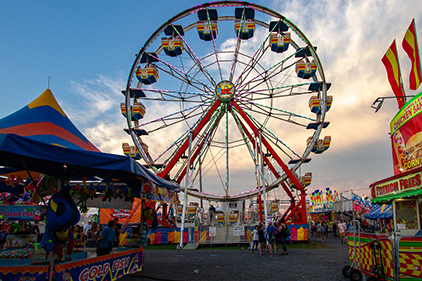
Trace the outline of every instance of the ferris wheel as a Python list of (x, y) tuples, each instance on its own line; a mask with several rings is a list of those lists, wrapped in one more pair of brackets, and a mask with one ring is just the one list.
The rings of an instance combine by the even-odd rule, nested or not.
[(161, 25), (146, 41), (137, 54), (130, 72), (121, 109), (127, 120), (128, 127), (126, 131), (131, 135), (134, 145), (124, 144), (127, 154), (142, 161), (161, 177), (173, 180), (185, 187), (189, 195), (213, 201), (229, 201), (242, 200), (256, 196), (261, 192), (260, 186), (265, 186), (267, 191), (280, 186), (292, 200), (291, 210), (300, 197), (304, 200), (305, 188), (310, 182), (310, 174), (300, 175), (298, 170), (301, 165), (310, 161), (310, 153), (320, 154), (330, 146), (331, 137), (320, 138), (321, 132), (330, 123), (325, 121), (326, 112), (331, 108), (332, 96), (326, 95), (330, 85), (326, 81), (322, 65), (314, 46), (300, 29), (288, 19), (271, 9), (251, 3), (238, 1), (218, 1), (195, 6), (176, 15)]

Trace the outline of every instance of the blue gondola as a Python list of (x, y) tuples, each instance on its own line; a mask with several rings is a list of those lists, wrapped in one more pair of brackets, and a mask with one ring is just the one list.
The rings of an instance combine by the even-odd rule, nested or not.
[(240, 21), (235, 21), (235, 28), (236, 36), (241, 38), (242, 39), (246, 40), (252, 38), (254, 34), (255, 26), (255, 22), (252, 20), (246, 20), (242, 21), (238, 20)]
[(149, 64), (144, 68), (138, 67), (136, 74), (137, 79), (142, 83), (148, 85), (154, 83), (158, 80), (159, 75), (157, 67), (155, 65)]
[(217, 22), (211, 22), (211, 27), (210, 24), (207, 22), (201, 22), (197, 25), (197, 29), (200, 39), (201, 39), (205, 41), (212, 41), (214, 37), (215, 40), (216, 39), (218, 32), (218, 27)]
[(290, 40), (290, 33), (286, 33), (282, 34), (272, 33), (270, 36), (270, 46), (272, 51), (277, 53), (281, 53), (287, 50), (289, 46)]
[(179, 37), (175, 37), (177, 38), (162, 38), (161, 41), (163, 49), (167, 56), (175, 57), (181, 54), (182, 54), (184, 47), (182, 39)]
[(307, 61), (301, 60), (296, 63), (296, 72), (299, 78), (308, 79), (314, 76), (316, 73), (317, 68), (315, 62), (313, 61), (311, 62)]

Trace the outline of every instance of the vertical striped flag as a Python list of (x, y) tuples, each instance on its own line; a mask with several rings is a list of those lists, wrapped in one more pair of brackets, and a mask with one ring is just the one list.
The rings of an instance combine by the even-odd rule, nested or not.
[(381, 60), (384, 65), (386, 69), (389, 82), (396, 97), (398, 102), (398, 108), (401, 109), (406, 102), (405, 93), (403, 88), (400, 69), (396, 45), (396, 41), (394, 40), (390, 47), (384, 56)]
[(409, 77), (409, 84), (411, 90), (415, 90), (420, 86), (422, 78), (421, 75), (421, 67), (419, 51), (415, 24), (415, 20), (413, 19), (408, 29), (405, 34), (404, 38), (402, 42), (402, 46), (405, 51), (409, 57), (412, 63), (411, 69)]
[(327, 188), (326, 189), (326, 199), (327, 203), (329, 202), (333, 202), (332, 191), (332, 189), (331, 191), (329, 187)]

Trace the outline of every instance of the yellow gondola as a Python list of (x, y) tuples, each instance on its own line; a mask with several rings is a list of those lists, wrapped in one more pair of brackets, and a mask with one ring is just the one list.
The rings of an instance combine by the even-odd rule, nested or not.
[[(303, 188), (304, 188), (310, 185), (312, 180), (312, 173), (310, 172), (306, 172), (304, 176), (298, 177), (298, 180)], [(289, 183), (290, 187), (295, 188), (297, 187), (295, 185), (290, 179)]]
[(182, 39), (179, 37), (175, 37), (177, 38), (163, 38), (161, 39), (162, 47), (167, 56), (175, 57), (181, 54), (183, 54), (182, 53), (184, 49), (184, 45)]
[[(311, 151), (317, 154), (319, 154), (327, 150), (330, 146), (331, 140), (331, 136), (325, 136), (324, 139), (318, 139), (315, 144)], [(309, 137), (307, 141), (308, 145), (312, 138), (312, 137)]]
[(308, 79), (312, 77), (316, 74), (316, 69), (317, 69), (316, 65), (314, 61), (311, 62), (307, 61), (301, 60), (296, 63), (296, 72), (299, 78)]
[[(311, 111), (312, 112), (317, 114), (321, 113), (321, 99), (318, 98), (318, 96), (311, 96), (309, 100), (309, 107)], [(328, 111), (331, 107), (332, 102), (333, 100), (333, 96), (327, 96), (326, 104), (326, 111)]]
[(242, 39), (246, 40), (252, 38), (254, 34), (255, 26), (255, 22), (252, 20), (246, 20), (242, 21), (238, 20), (240, 21), (235, 21), (235, 28), (236, 36), (241, 38)]
[(158, 70), (156, 66), (152, 64), (148, 64), (145, 68), (138, 67), (136, 72), (136, 76), (139, 81), (144, 84), (148, 85), (154, 83), (158, 80), (159, 75)]
[[(142, 103), (138, 102), (135, 102), (133, 106), (131, 106), (131, 121), (135, 121), (139, 120), (143, 118), (146, 112), (146, 108), (145, 107)], [(121, 103), (120, 106), (121, 112), (124, 117), (126, 117), (126, 108), (125, 103)]]
[(132, 107), (132, 121), (137, 120), (135, 121), (142, 119), (144, 116), (146, 112), (146, 108), (145, 107), (142, 103), (138, 102), (135, 102)]
[(131, 146), (127, 143), (123, 143), (122, 146), (123, 151), (124, 155), (125, 155), (134, 159), (137, 160), (141, 159), (141, 157), (138, 150), (135, 146)]
[(271, 49), (272, 51), (277, 53), (281, 53), (287, 50), (289, 46), (290, 40), (290, 33), (286, 33), (282, 34), (278, 33), (272, 33), (269, 40)]
[(218, 27), (217, 22), (211, 22), (211, 27), (210, 24), (207, 22), (201, 22), (197, 25), (197, 29), (200, 39), (201, 39), (205, 41), (212, 41), (213, 38), (216, 39), (218, 32)]

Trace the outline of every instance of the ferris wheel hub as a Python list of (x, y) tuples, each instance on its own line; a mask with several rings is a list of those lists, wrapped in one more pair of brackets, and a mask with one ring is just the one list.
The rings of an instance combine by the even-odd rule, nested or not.
[(223, 80), (217, 84), (215, 91), (216, 96), (221, 100), (223, 101), (227, 101), (231, 100), (234, 96), (235, 92), (235, 87), (233, 83), (229, 81), (225, 80)]

